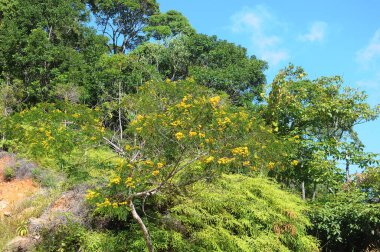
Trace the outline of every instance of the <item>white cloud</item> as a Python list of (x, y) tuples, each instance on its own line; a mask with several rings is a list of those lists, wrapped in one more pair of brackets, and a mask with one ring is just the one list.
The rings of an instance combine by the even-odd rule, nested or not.
[(265, 51), (261, 52), (261, 54), (262, 58), (268, 62), (273, 65), (277, 65), (281, 62), (286, 60), (290, 57), (289, 56), (287, 52), (282, 50), (277, 50), (279, 51)]
[(309, 31), (305, 34), (300, 35), (299, 38), (301, 41), (308, 42), (315, 42), (322, 41), (325, 39), (327, 27), (327, 23), (325, 22), (319, 21), (315, 21), (317, 22), (313, 22), (309, 28)]
[(368, 100), (370, 104), (375, 105), (379, 104), (380, 96), (380, 71), (378, 72), (373, 74), (369, 74), (368, 78), (361, 80), (356, 82), (356, 86), (361, 89), (366, 91), (368, 95)]
[(357, 86), (365, 89), (374, 90), (380, 90), (380, 71), (378, 72), (368, 76), (370, 78), (368, 78), (364, 80), (357, 81), (356, 84)]
[(367, 66), (373, 63), (378, 58), (380, 58), (380, 29), (378, 29), (375, 33), (366, 47), (361, 49), (357, 52), (357, 58), (358, 62), (364, 66)]
[(289, 55), (286, 50), (282, 46), (282, 38), (271, 33), (271, 28), (279, 26), (279, 23), (273, 15), (262, 5), (258, 5), (253, 9), (245, 8), (231, 17), (232, 26), (230, 27), (233, 32), (246, 34), (251, 37), (252, 46), (257, 56), (267, 61), (270, 65), (275, 66), (281, 62), (288, 59)]

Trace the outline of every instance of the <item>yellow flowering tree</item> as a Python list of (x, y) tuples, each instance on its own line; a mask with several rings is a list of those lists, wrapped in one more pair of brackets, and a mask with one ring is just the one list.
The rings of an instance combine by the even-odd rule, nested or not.
[(8, 141), (5, 148), (25, 153), (34, 158), (52, 158), (59, 161), (62, 167), (65, 162), (65, 156), (68, 160), (74, 149), (82, 149), (86, 146), (93, 146), (101, 140), (105, 130), (100, 119), (100, 114), (95, 110), (90, 109), (85, 106), (66, 103), (52, 104), (54, 103), (41, 103), (34, 107), (22, 111), (6, 118), (0, 124), (0, 130)]
[[(108, 185), (98, 190), (89, 191), (87, 199), (95, 204), (97, 212), (123, 219), (127, 218), (130, 213), (140, 226), (143, 232), (149, 251), (153, 251), (153, 246), (148, 230), (134, 205), (159, 192), (171, 191), (182, 184), (189, 184), (205, 178), (209, 178), (225, 172), (232, 173), (247, 173), (266, 172), (281, 163), (281, 155), (271, 156), (272, 160), (268, 161), (267, 149), (275, 148), (281, 150), (279, 142), (274, 137), (269, 128), (264, 127), (262, 122), (245, 109), (236, 107), (230, 105), (226, 96), (213, 94), (208, 90), (197, 85), (190, 79), (182, 82), (148, 82), (140, 88), (138, 94), (129, 96), (128, 102), (124, 104), (128, 113), (127, 117), (131, 118), (126, 131), (127, 136), (122, 146), (107, 139), (108, 143), (125, 159), (114, 169), (114, 174), (110, 179)], [(196, 164), (202, 171), (194, 172), (192, 168)]]

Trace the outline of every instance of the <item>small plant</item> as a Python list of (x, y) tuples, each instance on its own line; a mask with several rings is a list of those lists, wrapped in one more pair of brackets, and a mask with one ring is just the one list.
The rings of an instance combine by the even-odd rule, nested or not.
[(15, 177), (15, 171), (12, 167), (8, 167), (4, 169), (4, 180), (8, 182), (14, 179)]
[(22, 221), (20, 225), (17, 227), (16, 232), (18, 236), (27, 236), (28, 234), (28, 226), (29, 222), (27, 220), (23, 220), (25, 221)]

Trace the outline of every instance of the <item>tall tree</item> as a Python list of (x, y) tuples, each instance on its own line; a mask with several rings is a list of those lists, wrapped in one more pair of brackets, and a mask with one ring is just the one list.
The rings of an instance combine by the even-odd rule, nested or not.
[(96, 22), (98, 26), (98, 30), (109, 38), (110, 42), (108, 45), (110, 53), (125, 53), (143, 42), (147, 40), (146, 34), (142, 31), (148, 24), (150, 16), (159, 13), (159, 4), (154, 0), (91, 0), (89, 3), (96, 18)]
[(104, 52), (102, 38), (91, 30), (83, 25), (88, 19), (88, 14), (82, 1), (76, 0), (63, 1), (51, 0), (44, 1), (40, 0), (36, 1), (31, 0), (21, 1), (14, 0), (11, 8), (2, 9), (2, 23), (0, 29), (0, 38), (2, 42), (0, 46), (0, 62), (1, 78), (10, 84), (14, 80), (22, 80), (26, 93), (25, 97), (30, 104), (51, 99), (55, 91), (55, 85), (62, 84), (84, 86), (86, 79), (89, 75), (89, 67), (98, 56)]
[(187, 35), (191, 35), (195, 34), (195, 30), (190, 24), (187, 18), (177, 11), (173, 10), (167, 11), (169, 12), (156, 14), (151, 16), (149, 20), (149, 26), (145, 27), (144, 31), (147, 32), (148, 36), (156, 39), (157, 40), (162, 40), (169, 37), (173, 37), (179, 34)]
[[(322, 159), (333, 161), (342, 160), (347, 160), (348, 156), (355, 156), (354, 152), (358, 152), (357, 145), (344, 144), (352, 140), (358, 142), (354, 128), (355, 125), (375, 119), (379, 112), (379, 108), (371, 108), (366, 101), (366, 95), (362, 92), (347, 88), (342, 87), (342, 80), (339, 76), (331, 77), (322, 77), (315, 80), (310, 80), (306, 78), (306, 74), (302, 68), (295, 68), (291, 65), (279, 73), (274, 80), (271, 86), (271, 91), (267, 99), (268, 106), (264, 112), (268, 124), (272, 125), (273, 129), (281, 135), (288, 135), (296, 137), (300, 139), (298, 158), (300, 162), (296, 165), (299, 172), (294, 173), (298, 178), (302, 188), (302, 194), (305, 195), (305, 181), (314, 184), (321, 178), (317, 178), (321, 172), (317, 172), (311, 164), (315, 164), (315, 153), (322, 155)], [(342, 147), (346, 155), (342, 156)], [(310, 174), (313, 170), (314, 175)]]
[(142, 57), (148, 58), (156, 67), (162, 75), (172, 80), (178, 80), (193, 77), (198, 83), (210, 88), (226, 92), (231, 98), (234, 104), (241, 105), (251, 105), (254, 99), (261, 100), (260, 94), (266, 82), (264, 72), (267, 67), (267, 63), (252, 56), (248, 56), (245, 48), (223, 40), (219, 40), (216, 36), (209, 36), (201, 34), (195, 34), (190, 36), (179, 36), (171, 39), (163, 44), (146, 43), (135, 49), (135, 53)]

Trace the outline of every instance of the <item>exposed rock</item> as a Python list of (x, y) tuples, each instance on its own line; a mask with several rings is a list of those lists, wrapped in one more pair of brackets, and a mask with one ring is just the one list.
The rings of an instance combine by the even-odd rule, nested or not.
[(31, 251), (33, 247), (36, 243), (37, 241), (34, 239), (30, 237), (21, 237), (19, 236), (15, 238), (10, 242), (9, 242), (4, 251), (5, 252), (22, 252)]
[(29, 233), (35, 236), (39, 236), (43, 229), (53, 230), (60, 225), (65, 224), (70, 220), (72, 222), (77, 222), (83, 224), (86, 222), (86, 218), (88, 215), (88, 210), (84, 198), (86, 191), (85, 187), (81, 186), (73, 189), (64, 193), (48, 207), (42, 215), (38, 218), (31, 218), (29, 226)]
[(4, 209), (10, 204), (8, 202), (4, 200), (0, 200), (0, 210)]

